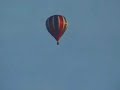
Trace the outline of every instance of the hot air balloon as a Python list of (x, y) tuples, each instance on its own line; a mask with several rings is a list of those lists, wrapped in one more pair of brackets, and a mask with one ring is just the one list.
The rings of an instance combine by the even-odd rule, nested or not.
[(52, 15), (54, 16), (50, 16), (46, 21), (46, 26), (48, 31), (55, 39), (57, 41), (57, 45), (59, 45), (59, 41), (62, 36), (67, 29), (68, 22), (67, 21), (65, 17), (61, 15)]

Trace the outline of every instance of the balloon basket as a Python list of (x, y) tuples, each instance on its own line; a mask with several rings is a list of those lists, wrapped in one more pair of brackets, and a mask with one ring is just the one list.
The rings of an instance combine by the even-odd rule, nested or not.
[(57, 42), (57, 45), (59, 45), (59, 42)]

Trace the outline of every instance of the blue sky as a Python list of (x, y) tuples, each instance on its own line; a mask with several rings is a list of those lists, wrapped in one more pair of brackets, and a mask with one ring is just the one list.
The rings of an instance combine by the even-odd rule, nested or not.
[[(120, 0), (61, 0), (0, 0), (0, 90), (120, 90), (120, 30)], [(56, 41), (54, 39), (47, 31), (45, 24), (46, 19), (50, 16), (55, 14), (59, 14), (64, 15), (67, 19), (69, 23), (68, 29), (65, 33), (60, 42), (59, 46), (56, 45)]]

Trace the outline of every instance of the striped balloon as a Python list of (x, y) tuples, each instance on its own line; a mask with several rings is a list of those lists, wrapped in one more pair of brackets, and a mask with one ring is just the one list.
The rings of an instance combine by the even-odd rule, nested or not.
[(49, 33), (56, 39), (57, 43), (58, 46), (59, 42), (59, 41), (62, 36), (66, 30), (67, 29), (67, 25), (68, 25), (67, 21), (65, 17), (61, 15), (52, 15), (54, 16), (50, 16), (46, 21), (46, 26)]

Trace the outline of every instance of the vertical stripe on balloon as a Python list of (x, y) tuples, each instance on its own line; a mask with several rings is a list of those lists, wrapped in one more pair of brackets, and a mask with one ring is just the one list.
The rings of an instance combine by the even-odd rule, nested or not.
[(50, 19), (47, 19), (46, 24), (47, 29), (49, 30), (49, 25), (48, 20)]
[(58, 27), (60, 33), (60, 16), (58, 16)]
[(67, 27), (67, 22), (65, 18), (64, 19), (65, 23), (64, 21), (65, 24), (64, 25), (63, 33), (66, 31)]
[(59, 33), (59, 24), (58, 19), (58, 15), (55, 15), (54, 18), (54, 24), (56, 32), (56, 35), (60, 34)]
[(59, 24), (60, 28), (59, 26), (60, 31), (62, 31), (64, 27), (63, 18), (62, 16), (59, 16), (60, 22), (59, 21), (60, 26)]
[(67, 29), (68, 24), (66, 18), (64, 16), (66, 27)]
[(52, 36), (55, 36), (56, 35), (54, 27), (53, 18), (52, 16), (49, 20), (50, 31), (51, 31)]

